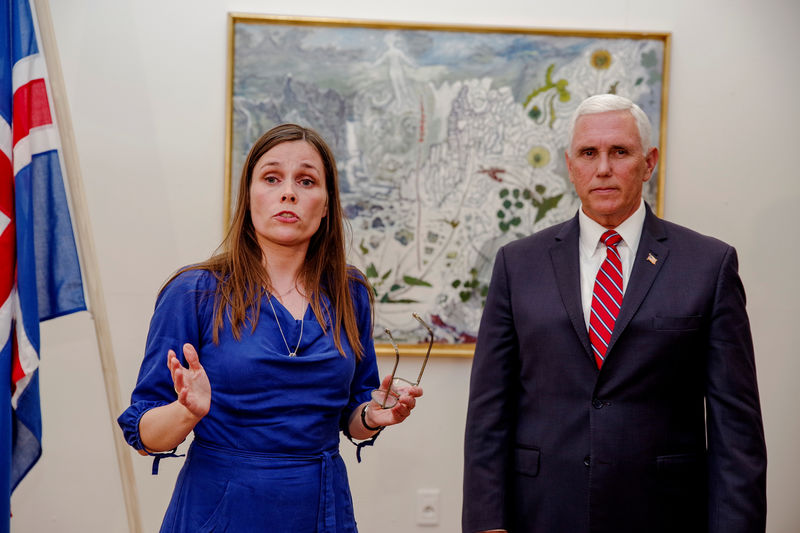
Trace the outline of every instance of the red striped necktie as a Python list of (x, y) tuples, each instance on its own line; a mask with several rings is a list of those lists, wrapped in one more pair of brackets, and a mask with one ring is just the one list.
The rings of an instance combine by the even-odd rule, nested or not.
[(597, 274), (593, 292), (589, 325), (589, 335), (598, 368), (602, 366), (605, 359), (615, 322), (621, 308), (623, 293), (623, 284), (621, 259), (616, 247), (622, 240), (621, 236), (613, 230), (609, 230), (602, 235), (600, 240), (607, 246), (606, 257)]

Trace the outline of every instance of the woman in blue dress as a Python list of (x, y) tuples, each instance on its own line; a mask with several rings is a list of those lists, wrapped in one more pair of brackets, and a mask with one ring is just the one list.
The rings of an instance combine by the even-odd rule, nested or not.
[[(372, 291), (363, 275), (345, 262), (345, 242), (335, 163), (331, 150), (315, 131), (289, 124), (271, 129), (254, 144), (244, 165), (233, 223), (218, 252), (205, 262), (183, 268), (169, 280), (158, 296), (147, 340), (146, 351), (130, 406), (118, 419), (128, 442), (142, 454), (155, 455), (154, 472), (161, 452), (169, 457), (191, 432), (195, 433), (162, 525), (161, 532), (233, 532), (340, 533), (357, 531), (345, 466), (339, 454), (339, 430), (351, 438), (370, 444), (383, 427), (404, 421), (423, 392), (418, 386), (403, 390), (395, 407), (383, 409), (369, 398), (379, 382), (372, 336)], [(389, 375), (380, 386), (384, 391), (391, 384)]]

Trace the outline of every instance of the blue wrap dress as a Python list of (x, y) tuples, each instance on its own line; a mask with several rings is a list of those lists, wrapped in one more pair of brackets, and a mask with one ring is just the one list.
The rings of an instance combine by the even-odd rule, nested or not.
[[(304, 315), (302, 339), (296, 357), (290, 357), (267, 299), (262, 300), (259, 319), (254, 332), (249, 324), (242, 328), (240, 341), (233, 338), (230, 322), (226, 319), (217, 345), (212, 342), (215, 278), (204, 269), (184, 272), (164, 288), (157, 300), (147, 340), (146, 351), (129, 408), (117, 419), (129, 444), (140, 451), (143, 447), (138, 430), (140, 418), (147, 410), (173, 402), (177, 398), (166, 362), (168, 349), (173, 349), (183, 364), (182, 345), (188, 342), (195, 346), (212, 388), (210, 412), (194, 427), (194, 438), (179, 476), (160, 531), (165, 532), (233, 532), (340, 533), (357, 531), (345, 466), (339, 454), (339, 430), (346, 431), (350, 415), (357, 406), (370, 399), (370, 391), (379, 385), (367, 289), (357, 282), (351, 285), (364, 355), (358, 362), (343, 331), (341, 336), (346, 358), (337, 351), (329, 323), (325, 335), (309, 305)], [(291, 349), (298, 342), (301, 324), (274, 298), (275, 312)]]

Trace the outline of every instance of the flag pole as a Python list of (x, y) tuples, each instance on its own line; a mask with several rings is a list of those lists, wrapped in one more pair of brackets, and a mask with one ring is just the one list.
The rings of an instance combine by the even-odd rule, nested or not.
[(77, 242), (80, 253), (80, 260), (85, 273), (84, 280), (89, 301), (89, 308), (94, 324), (110, 418), (113, 438), (120, 475), (125, 506), (130, 533), (141, 533), (142, 527), (130, 451), (120, 433), (115, 419), (122, 411), (118, 375), (114, 357), (106, 309), (82, 181), (72, 125), (49, 6), (49, 0), (34, 0), (42, 44), (44, 51), (57, 121), (61, 139), (63, 157), (68, 179), (69, 194), (73, 211), (73, 221), (78, 235)]

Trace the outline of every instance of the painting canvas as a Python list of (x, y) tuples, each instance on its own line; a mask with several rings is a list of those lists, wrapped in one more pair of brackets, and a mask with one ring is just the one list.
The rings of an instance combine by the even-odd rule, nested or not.
[[(336, 155), (343, 206), (351, 229), (348, 260), (367, 276), (375, 291), (375, 335), (380, 344), (384, 327), (401, 343), (425, 342), (426, 336), (410, 313), (417, 312), (434, 328), (436, 343), (435, 354), (469, 354), (473, 350), (496, 251), (506, 243), (574, 216), (579, 204), (568, 177), (564, 158), (570, 114), (584, 97), (609, 92), (631, 97), (650, 117), (654, 126), (653, 145), (663, 146), (669, 35), (396, 24), (244, 15), (230, 15), (229, 122), (226, 179), (226, 221), (235, 202), (242, 165), (250, 146), (264, 132), (278, 123), (293, 122), (318, 130)], [(645, 186), (645, 198), (658, 212), (662, 211), (663, 167)]]

